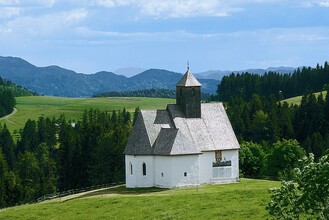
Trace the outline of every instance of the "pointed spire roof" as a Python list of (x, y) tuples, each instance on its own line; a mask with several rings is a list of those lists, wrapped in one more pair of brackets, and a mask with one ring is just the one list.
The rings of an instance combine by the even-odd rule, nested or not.
[(179, 82), (175, 85), (177, 86), (190, 87), (201, 86), (201, 84), (193, 75), (189, 70), (189, 67), (186, 72)]

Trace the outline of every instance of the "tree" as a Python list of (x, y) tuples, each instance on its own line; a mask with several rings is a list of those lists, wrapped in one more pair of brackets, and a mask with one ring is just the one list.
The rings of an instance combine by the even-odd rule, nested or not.
[(7, 165), (1, 150), (0, 148), (0, 208), (1, 208), (5, 206), (5, 192), (6, 194), (5, 186), (7, 171)]
[(21, 197), (22, 195), (21, 201), (24, 202), (28, 202), (33, 200), (34, 199), (38, 199), (36, 198), (40, 195), (38, 194), (40, 187), (40, 169), (38, 165), (38, 162), (36, 158), (33, 153), (26, 151), (28, 152), (26, 152), (22, 154), (20, 153), (17, 159), (16, 167), (16, 171), (20, 178), (21, 182)]
[(240, 146), (239, 157), (239, 166), (243, 175), (253, 177), (260, 177), (264, 168), (265, 164), (265, 153), (260, 145), (252, 142), (245, 142)]
[(21, 139), (18, 143), (18, 151), (22, 152), (22, 153), (26, 151), (35, 151), (33, 150), (37, 147), (39, 140), (39, 139), (37, 131), (37, 125), (35, 121), (33, 120), (28, 119), (22, 131), (21, 132)]
[(0, 117), (1, 117), (8, 114), (12, 112), (14, 107), (16, 103), (16, 101), (13, 92), (7, 88), (2, 86), (0, 86)]
[(275, 188), (269, 189), (269, 193), (271, 193), (271, 200), (268, 204), (266, 208), (270, 215), (274, 217), (275, 219), (279, 219), (292, 220), (299, 219), (299, 217), (302, 212), (302, 208), (299, 201), (301, 196), (298, 190), (293, 181), (283, 181), (280, 188)]
[(253, 116), (252, 124), (251, 124), (253, 140), (258, 143), (262, 141), (263, 140), (268, 140), (270, 139), (269, 122), (270, 122), (269, 119), (268, 114), (263, 112), (262, 110), (257, 110)]
[(7, 128), (6, 123), (1, 131), (0, 129), (0, 149), (2, 146), (2, 150), (8, 165), (8, 168), (12, 170), (15, 157), (14, 159), (14, 150), (15, 144), (11, 135), (8, 129)]
[(56, 191), (57, 179), (57, 171), (56, 164), (53, 158), (50, 157), (49, 152), (49, 148), (46, 143), (42, 143), (37, 146), (37, 147), (34, 153), (36, 158), (38, 162), (38, 165), (40, 169), (40, 174), (39, 178), (40, 184), (40, 189), (38, 193), (38, 196), (40, 196), (48, 194), (53, 193)]
[(273, 146), (272, 152), (269, 154), (268, 158), (267, 171), (270, 176), (281, 179), (291, 179), (294, 175), (293, 169), (297, 166), (299, 160), (305, 156), (305, 152), (299, 144), (297, 140), (286, 140), (284, 139), (281, 141), (276, 142)]
[(135, 110), (133, 116), (133, 124), (135, 124), (135, 122), (140, 111), (140, 108), (139, 107), (135, 108)]
[(299, 219), (301, 214), (310, 219), (322, 219), (324, 220), (329, 219), (329, 156), (327, 155), (319, 159), (319, 163), (314, 161), (314, 157), (311, 153), (310, 156), (302, 159), (296, 171), (296, 180), (282, 183), (280, 188), (270, 189), (271, 199), (266, 208), (270, 215), (271, 215), (276, 219)]

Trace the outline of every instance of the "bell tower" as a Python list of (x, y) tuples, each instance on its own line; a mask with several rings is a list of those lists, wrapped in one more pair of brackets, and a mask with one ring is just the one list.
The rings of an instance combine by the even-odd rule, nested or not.
[(189, 70), (189, 66), (186, 72), (179, 82), (176, 85), (176, 104), (181, 106), (186, 118), (201, 118), (201, 85), (198, 81), (192, 74)]

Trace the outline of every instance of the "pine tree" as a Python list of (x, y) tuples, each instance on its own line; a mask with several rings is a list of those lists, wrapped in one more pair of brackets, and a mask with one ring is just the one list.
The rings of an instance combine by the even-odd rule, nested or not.
[(6, 207), (5, 206), (6, 204), (5, 199), (6, 193), (5, 184), (7, 176), (7, 166), (6, 161), (2, 152), (0, 148), (0, 208)]
[(15, 160), (14, 150), (15, 146), (15, 144), (11, 135), (5, 123), (2, 131), (0, 129), (0, 147), (2, 147), (2, 150), (5, 158), (7, 162), (8, 166), (9, 169), (13, 169), (13, 165)]

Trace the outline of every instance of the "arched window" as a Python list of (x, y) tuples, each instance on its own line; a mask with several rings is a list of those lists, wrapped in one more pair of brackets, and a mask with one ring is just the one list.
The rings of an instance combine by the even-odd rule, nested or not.
[(146, 164), (144, 162), (142, 167), (143, 171), (143, 174), (145, 177), (146, 173)]
[(133, 166), (131, 162), (130, 163), (130, 175), (133, 175)]

